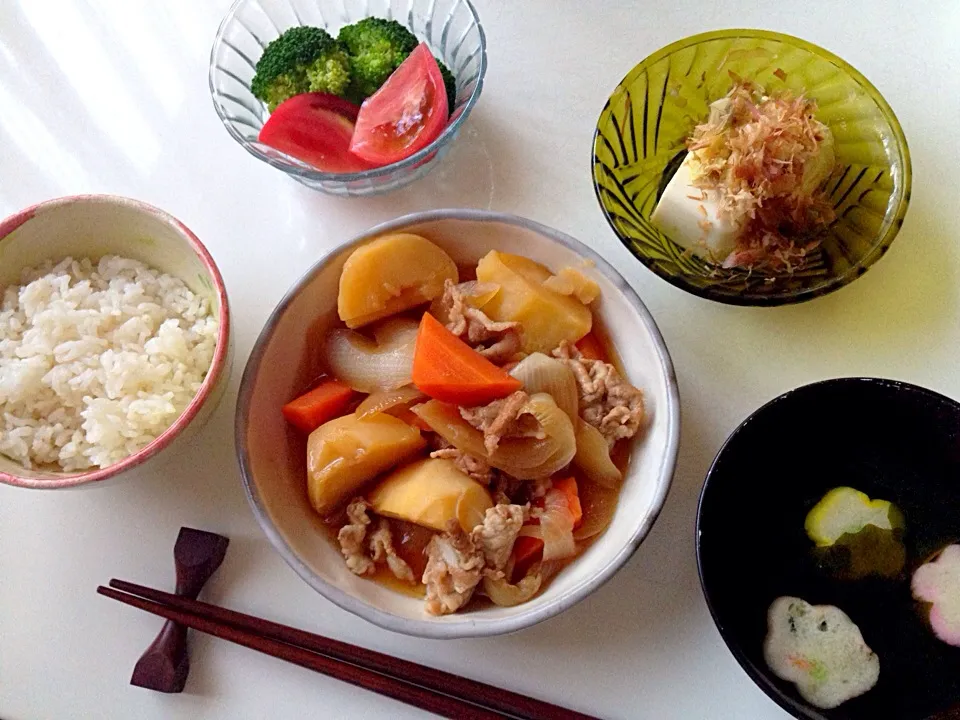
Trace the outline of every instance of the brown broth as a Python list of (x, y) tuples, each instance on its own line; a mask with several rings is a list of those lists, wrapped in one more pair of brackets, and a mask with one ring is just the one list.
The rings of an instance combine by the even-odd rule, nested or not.
[(396, 578), (385, 565), (380, 565), (371, 579), (405, 595), (420, 598), (425, 597), (425, 586), (418, 581), (423, 575), (426, 564), (426, 546), (435, 533), (431, 530), (405, 521), (389, 518), (387, 521), (393, 537), (397, 555), (409, 565), (417, 581), (416, 585)]
[(422, 576), (426, 566), (426, 548), (434, 534), (433, 530), (408, 522), (395, 519), (388, 520), (394, 540), (397, 553), (411, 568), (414, 574), (418, 578)]
[(476, 270), (477, 263), (462, 263), (457, 264), (458, 274), (458, 282), (465, 282), (474, 281), (477, 279)]
[[(394, 591), (407, 596), (420, 599), (424, 598), (426, 594), (426, 586), (419, 582), (412, 584), (397, 578), (393, 574), (387, 566), (379, 564), (374, 574), (365, 577), (367, 579), (376, 582)], [(418, 578), (422, 576), (414, 576)]]
[[(434, 534), (433, 530), (408, 522), (392, 518), (385, 518), (390, 529), (397, 555), (408, 564), (416, 578), (422, 577), (426, 564), (426, 547)], [(378, 565), (376, 573), (368, 578), (404, 594), (416, 597), (424, 597), (424, 586), (419, 583), (413, 585), (395, 577), (385, 565)], [(338, 532), (347, 522), (343, 512), (324, 520), (323, 526), (334, 546), (339, 547)]]

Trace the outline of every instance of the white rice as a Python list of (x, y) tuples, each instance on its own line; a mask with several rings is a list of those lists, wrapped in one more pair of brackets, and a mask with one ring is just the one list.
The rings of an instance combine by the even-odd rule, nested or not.
[(67, 472), (112, 465), (145, 447), (176, 420), (200, 389), (215, 353), (218, 322), (211, 312), (209, 299), (194, 294), (180, 279), (158, 272), (135, 260), (108, 255), (97, 262), (69, 258), (23, 272), (20, 286), (6, 287), (0, 307), (0, 452), (27, 467), (56, 466)]

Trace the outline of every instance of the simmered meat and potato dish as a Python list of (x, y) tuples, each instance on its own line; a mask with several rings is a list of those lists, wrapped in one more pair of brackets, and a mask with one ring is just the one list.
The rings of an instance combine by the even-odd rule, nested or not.
[(325, 374), (312, 390), (283, 407), (285, 418), (308, 435), (306, 487), (311, 505), (331, 527), (349, 570), (424, 595), (426, 611), (434, 616), (461, 611), (480, 595), (501, 606), (517, 605), (535, 596), (547, 581), (607, 527), (613, 515), (631, 441), (644, 427), (643, 394), (620, 374), (591, 309), (601, 290), (583, 268), (564, 267), (555, 272), (525, 257), (492, 250), (471, 267), (460, 267), (437, 245), (418, 235), (392, 233), (355, 249), (342, 270), (338, 301), (339, 326), (326, 334), (322, 349)]

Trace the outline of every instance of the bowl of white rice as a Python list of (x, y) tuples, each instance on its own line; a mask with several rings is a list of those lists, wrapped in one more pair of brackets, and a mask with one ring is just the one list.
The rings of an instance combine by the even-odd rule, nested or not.
[(20, 487), (53, 489), (97, 485), (139, 466), (161, 453), (172, 457), (169, 446), (188, 442), (218, 404), (229, 374), (231, 350), (228, 302), (222, 277), (206, 248), (188, 228), (166, 212), (132, 199), (94, 195), (56, 199), (28, 208), (0, 222), (0, 482)]

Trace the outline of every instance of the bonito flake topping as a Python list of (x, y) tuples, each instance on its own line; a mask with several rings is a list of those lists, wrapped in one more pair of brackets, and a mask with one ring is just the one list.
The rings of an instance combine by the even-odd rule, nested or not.
[(829, 129), (815, 118), (817, 103), (811, 99), (788, 92), (767, 96), (762, 87), (732, 74), (735, 82), (727, 96), (712, 104), (709, 119), (696, 127), (686, 145), (695, 158), (694, 187), (719, 192), (718, 218), (732, 221), (742, 228), (736, 248), (723, 262), (724, 267), (748, 266), (777, 270), (789, 269), (802, 263), (805, 256), (819, 244), (821, 232), (835, 217), (832, 207), (819, 187), (832, 171), (835, 163), (832, 134)]

